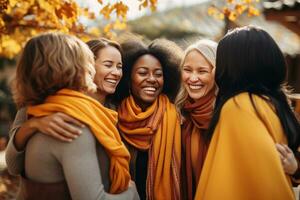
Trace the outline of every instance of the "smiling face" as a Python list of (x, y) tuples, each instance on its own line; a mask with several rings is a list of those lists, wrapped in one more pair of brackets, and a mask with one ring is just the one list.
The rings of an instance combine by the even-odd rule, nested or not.
[(122, 61), (121, 54), (117, 48), (111, 46), (107, 46), (99, 50), (95, 61), (95, 65), (96, 73), (94, 81), (97, 86), (98, 92), (105, 96), (109, 94), (113, 94), (122, 76)]
[(183, 64), (182, 71), (182, 81), (189, 95), (189, 97), (193, 99), (193, 100), (197, 100), (204, 96), (213, 88), (215, 81), (214, 82), (215, 71), (212, 66), (200, 52), (196, 50), (191, 50), (186, 56)]
[(152, 104), (161, 92), (163, 88), (164, 81), (163, 76), (163, 72), (161, 64), (158, 59), (153, 56), (149, 54), (147, 54), (138, 58), (136, 62), (134, 63), (131, 74), (131, 91), (135, 101), (139, 104), (142, 109)]

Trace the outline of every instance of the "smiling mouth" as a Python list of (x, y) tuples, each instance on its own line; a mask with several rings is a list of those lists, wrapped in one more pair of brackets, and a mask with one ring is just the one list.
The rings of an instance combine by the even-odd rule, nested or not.
[(190, 89), (195, 90), (199, 90), (203, 88), (203, 85), (197, 84), (190, 84), (188, 85)]
[(114, 79), (105, 79), (106, 82), (110, 84), (115, 85), (118, 83), (118, 80)]
[(157, 90), (157, 88), (149, 86), (148, 87), (144, 87), (143, 90), (146, 94), (150, 95), (154, 95)]

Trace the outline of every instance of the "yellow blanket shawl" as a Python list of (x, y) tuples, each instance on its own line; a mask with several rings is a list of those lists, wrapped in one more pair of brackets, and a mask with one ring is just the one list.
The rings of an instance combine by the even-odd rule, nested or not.
[(28, 107), (27, 114), (37, 117), (46, 116), (58, 112), (62, 112), (71, 116), (79, 120), (87, 125), (108, 154), (110, 158), (110, 174), (111, 184), (110, 193), (120, 193), (127, 189), (130, 180), (129, 167), (130, 154), (123, 143), (116, 127), (117, 119), (117, 112), (106, 108), (97, 101), (79, 92), (67, 89), (62, 89), (52, 96), (47, 97), (43, 104)]
[(251, 103), (248, 93), (242, 93), (227, 101), (223, 106), (220, 117), (210, 144), (197, 189), (195, 199), (200, 200), (215, 200), (219, 199), (226, 200), (292, 200), (294, 198), (289, 177), (285, 174), (277, 151), (275, 147), (275, 143), (287, 143), (286, 137), (284, 136), (283, 129), (279, 120), (272, 107), (267, 101), (257, 96), (253, 96), (254, 102), (260, 115), (261, 119), (257, 115)]
[(160, 95), (150, 107), (144, 112), (141, 109), (135, 102), (132, 96), (129, 97), (123, 101), (118, 111), (119, 115), (119, 127), (125, 140), (136, 148), (141, 150), (145, 150), (149, 149), (149, 153), (147, 187), (146, 191), (148, 200), (153, 200), (180, 199), (180, 178), (181, 146), (180, 123), (174, 105), (170, 103), (168, 97), (164, 95)]

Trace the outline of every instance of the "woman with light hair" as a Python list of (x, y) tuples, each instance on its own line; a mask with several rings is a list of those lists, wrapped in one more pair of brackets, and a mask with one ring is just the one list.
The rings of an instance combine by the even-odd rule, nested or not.
[[(106, 90), (113, 91), (122, 75), (115, 76), (119, 78), (113, 83), (104, 83), (109, 76), (109, 82), (113, 81), (108, 69), (103, 69), (101, 65), (94, 67), (94, 56), (86, 44), (74, 36), (55, 33), (48, 33), (33, 38), (28, 41), (21, 56), (17, 67), (15, 85), (13, 89), (14, 96), (17, 106), (21, 109), (18, 113), (14, 126), (18, 127), (15, 131), (19, 131), (21, 135), (31, 135), (21, 139), (21, 143), (12, 137), (9, 147), (12, 147), (14, 142), (20, 144), (25, 141), (26, 147), (25, 152), (21, 156), (24, 160), (25, 169), (21, 181), (21, 186), (18, 199), (115, 199), (138, 199), (136, 188), (130, 180), (129, 167), (130, 154), (122, 142), (116, 126), (117, 118), (117, 113), (103, 106), (100, 102), (105, 99), (106, 93), (99, 93), (99, 85)], [(60, 111), (65, 120), (80, 125), (81, 136), (71, 143), (65, 143), (48, 136), (35, 126), (29, 126), (29, 121), (33, 118), (47, 120), (47, 116), (52, 116)], [(10, 156), (15, 153), (12, 148), (8, 148), (7, 153), (8, 167), (12, 167)], [(118, 49), (110, 55), (114, 55), (121, 60), (121, 54)], [(94, 81), (94, 74), (98, 76)], [(48, 123), (54, 123), (50, 119)]]
[(217, 43), (206, 39), (204, 40), (200, 40), (187, 48), (181, 65), (181, 72), (182, 82), (180, 90), (176, 98), (175, 103), (178, 110), (182, 116), (182, 141), (183, 161), (182, 166), (183, 170), (182, 183), (183, 191), (185, 199), (193, 199), (201, 171), (206, 155), (209, 143), (206, 133), (213, 112), (217, 89), (214, 79), (215, 73), (215, 67)]

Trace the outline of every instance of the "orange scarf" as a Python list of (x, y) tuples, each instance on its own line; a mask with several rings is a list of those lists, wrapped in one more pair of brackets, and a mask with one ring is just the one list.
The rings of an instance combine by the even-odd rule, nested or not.
[(299, 114), (297, 115), (300, 115), (300, 99), (297, 99), (296, 102), (295, 112)]
[(170, 199), (175, 200), (180, 199), (180, 174), (181, 152), (181, 144), (180, 125), (175, 106), (169, 101), (168, 97), (164, 95), (160, 95), (155, 101), (144, 113), (139, 106), (135, 102), (133, 97), (131, 96), (124, 100), (123, 101), (118, 111), (119, 113), (119, 127), (124, 138), (131, 145), (140, 150), (149, 150), (149, 154), (147, 182), (147, 187), (146, 191), (148, 200), (160, 200)]
[(209, 143), (206, 139), (204, 135), (209, 125), (210, 121), (212, 117), (216, 95), (215, 96), (216, 90), (214, 87), (209, 93), (200, 99), (193, 103), (191, 99), (188, 99), (183, 108), (184, 112), (188, 114), (182, 128), (182, 139), (183, 149), (185, 157), (183, 165), (183, 169), (185, 169), (183, 173), (183, 180), (187, 182), (183, 185), (187, 194), (187, 198), (191, 200), (193, 199), (203, 165), (206, 155)]
[(106, 108), (97, 101), (90, 97), (79, 92), (67, 89), (62, 89), (52, 96), (47, 97), (43, 104), (28, 107), (27, 114), (37, 117), (50, 115), (57, 112), (62, 112), (71, 116), (79, 120), (88, 125), (92, 132), (100, 143), (104, 147), (110, 158), (110, 174), (111, 184), (110, 193), (120, 193), (126, 190), (128, 187), (129, 182), (131, 178), (129, 172), (129, 165), (130, 155), (124, 144), (122, 143), (121, 138), (116, 127), (117, 119), (117, 112)]

